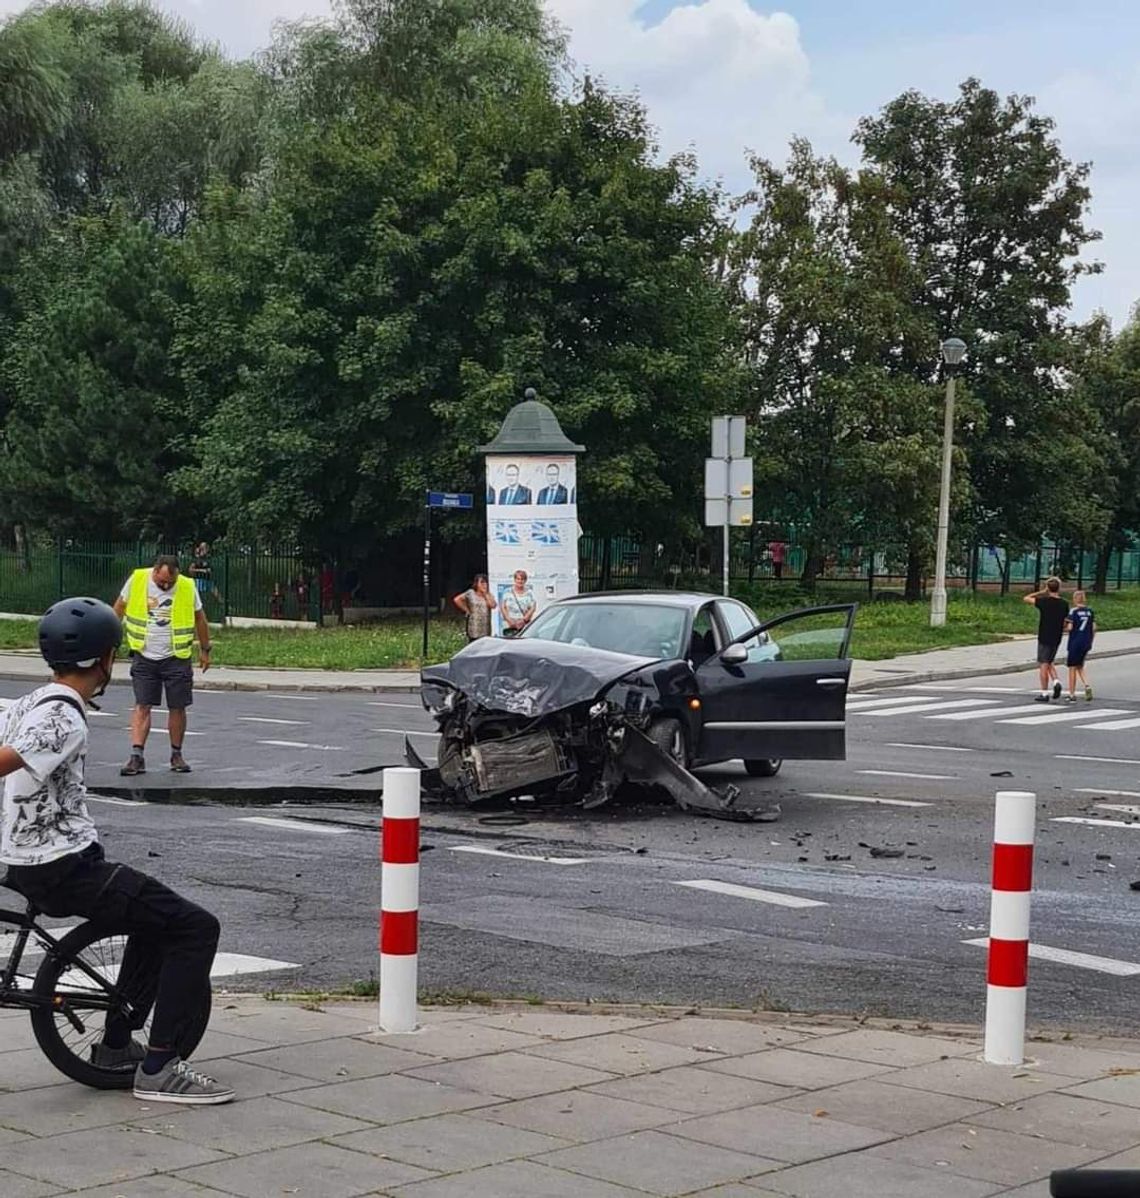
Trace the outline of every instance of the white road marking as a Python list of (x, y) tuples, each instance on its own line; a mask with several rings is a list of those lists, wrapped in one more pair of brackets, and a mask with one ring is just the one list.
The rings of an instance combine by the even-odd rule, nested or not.
[(368, 701), (366, 705), (372, 706), (402, 708), (411, 709), (421, 711), (425, 710), (422, 703), (403, 703), (376, 701)]
[(549, 856), (531, 855), (510, 852), (477, 845), (461, 845), (457, 846), (449, 846), (449, 851), (481, 855), (518, 861), (537, 862), (561, 866), (569, 866), (585, 864), (589, 863), (589, 859), (585, 859)]
[(916, 701), (916, 696), (907, 695), (889, 698), (867, 699), (849, 697), (846, 706), (847, 711), (864, 710), (890, 706), (895, 706)]
[(350, 833), (351, 829), (328, 825), (319, 824), (315, 822), (274, 817), (238, 817), (236, 822), (245, 822), (273, 828), (279, 828), (291, 831), (301, 831), (309, 833), (328, 835), (337, 835)]
[(88, 793), (86, 796), (87, 801), (112, 805), (134, 807), (146, 805), (145, 802), (98, 795)]
[(968, 753), (976, 751), (975, 749), (967, 747), (923, 744), (902, 742), (888, 742), (886, 747), (895, 747), (907, 749), (917, 749), (927, 751), (938, 751)]
[(802, 909), (826, 906), (826, 902), (809, 899), (798, 896), (719, 881), (708, 879), (673, 882), (679, 886), (796, 909)]
[(1079, 725), (1081, 729), (1112, 731), (1140, 728), (1140, 718), (1134, 717), (1102, 723), (1091, 723)]
[(243, 722), (252, 722), (296, 726), (308, 726), (309, 721), (301, 721), (268, 717), (257, 717), (243, 716), (237, 718)]
[(215, 956), (210, 972), (211, 978), (221, 978), (268, 972), (297, 969), (301, 968), (300, 964), (254, 956), (231, 953), (219, 952)]
[(1112, 757), (1091, 756), (1079, 755), (1054, 755), (1056, 759), (1063, 760), (1086, 761), (1100, 763), (1110, 763), (1119, 764), (1140, 765), (1140, 759), (1124, 759)]
[(912, 684), (900, 689), (908, 689), (976, 693), (1015, 694), (1025, 694), (1025, 687), (984, 686), (947, 686), (935, 683), (925, 683), (923, 684)]
[(1083, 794), (1089, 794), (1107, 797), (1140, 798), (1140, 792), (1129, 790), (1094, 788), (1074, 788), (1074, 793)]
[(868, 715), (880, 718), (906, 714), (921, 713), (958, 708), (975, 708), (985, 706), (997, 705), (1000, 701), (991, 699), (965, 699), (945, 701), (910, 703), (904, 706), (869, 712)]
[(854, 772), (863, 775), (925, 780), (955, 780), (956, 776), (884, 770), (873, 770), (863, 769)]
[(1140, 816), (1140, 806), (1136, 805), (1099, 803), (1095, 805), (1098, 810), (1108, 811), (1125, 814)]
[(304, 695), (289, 693), (266, 691), (258, 691), (256, 692), (243, 692), (246, 693), (251, 693), (259, 697), (280, 700), (312, 702), (326, 702), (326, 698), (322, 696)]
[(89, 709), (87, 714), (91, 717), (101, 718), (105, 718), (109, 717), (114, 718), (118, 718), (118, 713), (103, 709), (97, 710)]
[(376, 728), (370, 730), (381, 734), (424, 736), (438, 737), (440, 733), (433, 731), (429, 731), (410, 729)]
[(1098, 827), (1111, 827), (1140, 829), (1140, 823), (1133, 821), (1128, 821), (1082, 817), (1054, 817), (1049, 821)]
[(311, 749), (321, 751), (345, 751), (343, 747), (331, 745), (322, 745), (280, 740), (260, 740), (255, 743), (269, 746), (305, 749)]
[(959, 721), (982, 718), (998, 720), (1011, 714), (1027, 712), (1040, 712), (1042, 705), (1031, 703), (1023, 706), (1001, 707), (996, 710), (991, 708), (983, 711), (969, 711), (927, 716), (926, 718), (933, 720)]
[(832, 800), (877, 805), (885, 805), (918, 808), (927, 807), (933, 804), (928, 802), (909, 800), (817, 792), (805, 793), (804, 797), (817, 799)]
[[(151, 733), (169, 736), (169, 729), (155, 725), (150, 728)], [(206, 735), (205, 733), (187, 730), (184, 735), (190, 737)], [(122, 730), (130, 733), (131, 729), (128, 727)]]
[[(1089, 719), (1089, 713), (1085, 711), (1076, 712), (1070, 711), (1061, 711), (1013, 719), (1001, 719), (996, 722), (1031, 726), (1063, 723)], [(1105, 709), (1102, 714), (1106, 716), (1111, 715), (1124, 715), (1129, 713), (1122, 709)]]
[[(1029, 957), (1096, 971), (1122, 977), (1128, 977), (1140, 974), (1140, 964), (1031, 943), (1028, 950)], [(964, 944), (988, 948), (988, 938), (964, 940)]]

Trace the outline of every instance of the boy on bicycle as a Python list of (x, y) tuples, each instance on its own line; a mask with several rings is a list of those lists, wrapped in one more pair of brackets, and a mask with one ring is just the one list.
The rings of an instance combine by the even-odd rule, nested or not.
[[(229, 1102), (234, 1090), (191, 1068), (179, 1055), (179, 1044), (192, 1027), (199, 1029), (210, 1002), (209, 974), (220, 932), (218, 919), (146, 874), (106, 860), (87, 807), (84, 769), (88, 738), (86, 705), (105, 691), (122, 636), (121, 622), (108, 605), (92, 598), (72, 598), (52, 606), (39, 623), (39, 649), (54, 673), (51, 682), (14, 702), (0, 718), (0, 864), (8, 867), (7, 882), (48, 916), (80, 916), (129, 939), (118, 977), (136, 1010), (133, 1020), (108, 1015), (102, 1041), (92, 1046), (92, 1061), (101, 1067), (135, 1072), (134, 1096), (147, 1101), (200, 1105)], [(130, 1034), (142, 1026), (153, 1005), (149, 1044), (144, 1048)]]

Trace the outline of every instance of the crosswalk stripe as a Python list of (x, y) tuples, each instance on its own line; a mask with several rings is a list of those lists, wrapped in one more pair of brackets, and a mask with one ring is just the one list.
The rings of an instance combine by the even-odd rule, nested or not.
[(956, 776), (936, 774), (916, 773), (898, 771), (863, 769), (854, 772), (864, 775), (925, 780), (954, 780)]
[(922, 801), (898, 799), (820, 792), (806, 792), (803, 797), (814, 799), (830, 800), (873, 805), (883, 805), (916, 808), (923, 808), (931, 805), (931, 803)]
[(947, 686), (943, 684), (931, 683), (923, 684), (910, 684), (904, 689), (925, 690), (948, 692), (988, 693), (1001, 694), (1025, 694), (1025, 687), (984, 686)]
[(713, 880), (702, 880), (680, 881), (673, 883), (679, 886), (796, 909), (803, 909), (826, 906), (826, 902), (778, 892)]
[(340, 835), (349, 833), (351, 829), (319, 823), (312, 821), (273, 817), (253, 816), (255, 817), (238, 817), (235, 822), (244, 822), (289, 831), (302, 831), (307, 833), (329, 835)]
[(1098, 810), (1108, 811), (1123, 814), (1127, 814), (1135, 816), (1140, 816), (1140, 805), (1130, 804), (1117, 804), (1099, 803), (1095, 805)]
[(1090, 794), (1105, 797), (1112, 797), (1135, 798), (1140, 799), (1140, 792), (1132, 790), (1109, 789), (1099, 788), (1074, 788), (1074, 793), (1083, 794)]
[(1000, 701), (992, 699), (960, 699), (955, 700), (932, 702), (925, 701), (917, 703), (910, 702), (905, 705), (892, 707), (887, 709), (868, 712), (869, 716), (886, 717), (905, 714), (930, 712), (955, 708), (975, 708), (985, 706), (996, 706)]
[[(1048, 961), (1096, 971), (1122, 977), (1128, 977), (1140, 974), (1140, 964), (1031, 943), (1028, 949), (1029, 958)], [(981, 947), (988, 947), (988, 938), (964, 940), (964, 944)]]
[(1095, 723), (1083, 724), (1079, 726), (1081, 730), (1088, 729), (1092, 730), (1113, 731), (1136, 728), (1140, 728), (1140, 718), (1133, 717), (1126, 719), (1110, 721), (1105, 723)]
[(211, 978), (221, 978), (268, 972), (274, 972), (301, 968), (300, 964), (243, 954), (219, 952), (215, 956), (210, 972)]
[(1140, 829), (1140, 822), (1097, 818), (1071, 816), (1069, 817), (1053, 817), (1049, 822), (1055, 822), (1100, 827), (1107, 827), (1128, 828), (1136, 830)]
[(451, 852), (481, 855), (516, 861), (548, 864), (560, 866), (572, 866), (590, 863), (588, 859), (553, 856), (531, 855), (521, 853), (509, 852), (489, 847), (472, 845), (448, 846)]
[(865, 699), (861, 698), (847, 698), (847, 711), (866, 710), (880, 707), (895, 706), (904, 703), (910, 703), (916, 701), (918, 697), (913, 695), (897, 696), (889, 698)]
[[(1043, 714), (1012, 719), (1000, 719), (996, 722), (1011, 724), (1033, 726), (1086, 720), (1090, 717), (1087, 711), (1077, 712), (1065, 711)], [(1121, 709), (1105, 709), (1102, 715), (1124, 715), (1129, 713)]]
[(1140, 765), (1140, 759), (1124, 759), (1112, 757), (1077, 755), (1067, 754), (1061, 755), (1062, 754), (1054, 755), (1055, 759), (1117, 764)]
[[(886, 747), (895, 747), (907, 749), (915, 749), (926, 751), (966, 753), (975, 752), (975, 748), (959, 746), (936, 745), (908, 742), (888, 742)], [(940, 718), (938, 717), (926, 717), (930, 718)]]
[(965, 720), (985, 718), (998, 719), (1011, 713), (1017, 713), (1033, 711), (1040, 711), (1040, 705), (1032, 703), (1024, 706), (1005, 707), (995, 710), (991, 708), (983, 711), (971, 711), (929, 716), (925, 718), (933, 720)]

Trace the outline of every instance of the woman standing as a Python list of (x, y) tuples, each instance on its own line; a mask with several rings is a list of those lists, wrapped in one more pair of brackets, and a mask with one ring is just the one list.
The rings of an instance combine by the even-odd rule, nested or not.
[(479, 574), (474, 577), (471, 588), (453, 598), (454, 605), (466, 615), (466, 635), (469, 642), (491, 635), (491, 613), (497, 608), (497, 603), (490, 593), (488, 579), (485, 574)]
[(518, 636), (533, 619), (536, 613), (536, 601), (529, 585), (527, 571), (519, 570), (514, 573), (512, 588), (504, 594), (501, 602), (504, 625), (503, 635), (509, 637)]

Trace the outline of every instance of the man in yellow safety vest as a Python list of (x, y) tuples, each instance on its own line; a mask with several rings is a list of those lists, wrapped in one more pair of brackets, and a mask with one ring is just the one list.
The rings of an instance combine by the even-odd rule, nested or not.
[(153, 567), (137, 569), (129, 576), (113, 608), (123, 620), (130, 653), (135, 702), (131, 723), (132, 742), (130, 759), (120, 771), (123, 776), (134, 776), (146, 772), (144, 750), (151, 727), (151, 709), (161, 703), (165, 691), (171, 752), (170, 769), (178, 774), (191, 772), (182, 752), (187, 723), (187, 709), (193, 702), (192, 648), (196, 633), (199, 644), (199, 659), (203, 673), (209, 668), (211, 644), (200, 595), (192, 579), (181, 575), (177, 556), (158, 556)]

